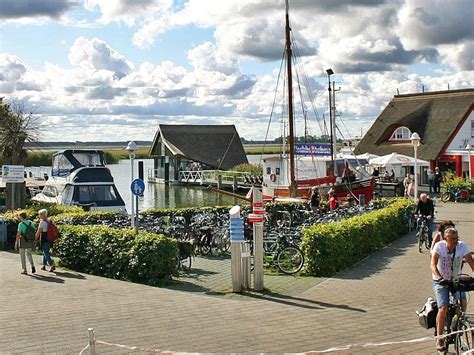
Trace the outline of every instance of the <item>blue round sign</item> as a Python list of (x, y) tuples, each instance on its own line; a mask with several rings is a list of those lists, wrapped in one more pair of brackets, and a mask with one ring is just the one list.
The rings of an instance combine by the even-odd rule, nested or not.
[(141, 196), (143, 193), (145, 189), (145, 185), (143, 180), (139, 179), (135, 179), (131, 184), (131, 191), (133, 195), (137, 196)]

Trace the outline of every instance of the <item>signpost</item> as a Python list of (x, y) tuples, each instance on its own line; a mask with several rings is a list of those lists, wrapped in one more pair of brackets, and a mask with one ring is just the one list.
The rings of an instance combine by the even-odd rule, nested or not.
[(24, 165), (2, 165), (2, 182), (6, 183), (7, 198), (6, 205), (7, 209), (15, 210), (15, 209), (24, 207), (25, 194), (24, 193), (24, 184), (25, 180), (24, 175)]
[(263, 226), (265, 210), (263, 203), (262, 192), (259, 188), (253, 187), (253, 213), (249, 215), (248, 219), (253, 225), (253, 234), (254, 256), (254, 291), (263, 291), (264, 286), (263, 265)]
[(138, 217), (139, 213), (138, 204), (138, 197), (143, 195), (143, 193), (145, 189), (145, 185), (143, 180), (139, 179), (136, 179), (132, 181), (131, 186), (131, 191), (134, 196), (135, 194), (135, 206), (136, 204), (135, 213), (135, 217), (132, 213), (131, 219), (135, 219), (135, 229), (138, 233)]
[(230, 218), (231, 252), (231, 268), (232, 288), (233, 292), (241, 292), (242, 288), (242, 269), (241, 248), (241, 244), (244, 240), (243, 236), (243, 221), (240, 217), (240, 206), (236, 205), (229, 210)]

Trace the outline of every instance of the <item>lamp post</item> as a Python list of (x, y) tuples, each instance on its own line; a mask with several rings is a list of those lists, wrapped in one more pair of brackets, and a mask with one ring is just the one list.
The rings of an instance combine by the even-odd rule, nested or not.
[(418, 196), (417, 166), (417, 149), (420, 144), (421, 139), (418, 133), (414, 132), (411, 137), (411, 142), (414, 149), (414, 195), (415, 203), (416, 203)]
[[(126, 149), (129, 153), (129, 157), (131, 162), (131, 182), (135, 181), (134, 180), (134, 164), (135, 152), (137, 148), (137, 146), (135, 142), (134, 141), (130, 141), (127, 146)], [(132, 193), (131, 196), (131, 228), (135, 227), (135, 214), (134, 201), (134, 197)]]
[(472, 175), (471, 158), (471, 153), (472, 145), (467, 143), (466, 148), (468, 152), (468, 159), (469, 173), (468, 178), (471, 179), (472, 179)]
[(333, 171), (332, 172), (334, 176), (336, 175), (335, 156), (335, 151), (334, 136), (336, 133), (334, 127), (333, 107), (332, 98), (331, 77), (334, 73), (334, 71), (330, 68), (326, 70), (326, 72), (328, 76), (328, 85), (329, 103), (330, 125), (331, 150), (331, 158)]

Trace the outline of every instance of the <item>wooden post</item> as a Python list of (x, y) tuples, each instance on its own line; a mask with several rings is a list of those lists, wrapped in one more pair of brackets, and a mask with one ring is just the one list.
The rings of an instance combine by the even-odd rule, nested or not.
[(238, 187), (237, 180), (237, 175), (234, 175), (233, 178), (233, 192), (235, 192), (236, 191)]
[(21, 209), (25, 207), (25, 183), (6, 183), (6, 206), (7, 210), (12, 210)]

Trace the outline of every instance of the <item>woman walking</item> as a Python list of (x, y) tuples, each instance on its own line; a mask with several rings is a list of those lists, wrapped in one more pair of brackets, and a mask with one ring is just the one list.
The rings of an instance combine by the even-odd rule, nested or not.
[(48, 214), (47, 209), (43, 209), (38, 212), (38, 216), (40, 221), (38, 228), (36, 232), (36, 239), (40, 241), (41, 248), (43, 252), (43, 265), (41, 270), (46, 270), (47, 263), (51, 266), (50, 271), (51, 272), (55, 271), (55, 267), (50, 254), (50, 248), (52, 247), (52, 243), (47, 239), (48, 225), (49, 223), (47, 218)]
[(19, 215), (20, 222), (18, 226), (16, 237), (15, 246), (15, 250), (19, 250), (22, 270), (21, 274), (27, 275), (26, 260), (25, 253), (28, 258), (29, 262), (31, 266), (31, 272), (34, 274), (36, 271), (32, 255), (32, 250), (34, 246), (35, 234), (35, 224), (28, 219), (26, 212), (22, 211)]

